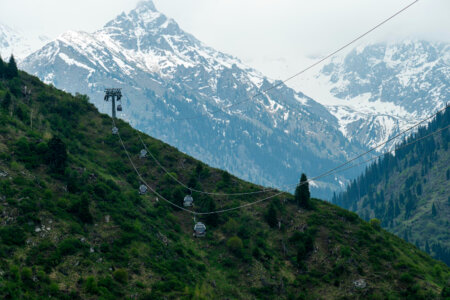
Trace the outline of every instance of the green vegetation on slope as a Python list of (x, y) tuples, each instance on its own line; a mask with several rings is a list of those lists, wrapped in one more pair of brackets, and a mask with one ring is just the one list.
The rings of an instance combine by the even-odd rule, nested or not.
[[(426, 126), (419, 129), (417, 133), (408, 138), (399, 146), (394, 155), (388, 154), (379, 161), (370, 166), (363, 175), (349, 185), (346, 191), (333, 199), (333, 203), (356, 212), (366, 220), (377, 218), (381, 220), (382, 226), (391, 232), (403, 238), (450, 265), (450, 233), (449, 229), (450, 203), (450, 127), (450, 109), (447, 109)], [(433, 135), (434, 131), (439, 133)], [(417, 143), (412, 143), (420, 139)]]
[[(192, 237), (194, 221), (191, 215), (173, 208), (151, 194), (140, 196), (137, 191), (140, 182), (129, 164), (116, 135), (111, 135), (111, 119), (98, 113), (85, 96), (73, 96), (43, 84), (36, 78), (21, 72), (18, 77), (0, 79), (0, 297), (7, 299), (108, 299), (127, 298), (150, 299), (315, 299), (350, 298), (373, 299), (388, 298), (431, 299), (440, 297), (448, 281), (450, 270), (413, 246), (372, 224), (362, 221), (357, 215), (325, 202), (313, 199), (308, 202), (308, 209), (299, 208), (293, 196), (275, 197), (271, 202), (224, 214), (201, 218), (208, 226), (206, 238)], [(195, 188), (228, 193), (262, 189), (257, 186), (242, 181), (225, 172), (211, 168), (146, 135), (145, 142), (158, 159), (182, 181)], [(135, 129), (118, 120), (118, 127), (135, 163), (147, 181), (167, 198), (179, 204), (186, 192), (150, 160), (139, 158), (140, 145)], [(211, 197), (194, 193), (195, 209), (201, 211), (231, 207), (258, 199), (263, 196), (229, 197)]]

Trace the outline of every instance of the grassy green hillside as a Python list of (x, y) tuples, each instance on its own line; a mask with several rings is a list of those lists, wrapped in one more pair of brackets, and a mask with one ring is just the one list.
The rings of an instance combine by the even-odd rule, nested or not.
[[(73, 96), (43, 84), (36, 78), (20, 72), (19, 77), (0, 80), (0, 298), (9, 299), (265, 299), (439, 299), (449, 279), (450, 269), (444, 264), (434, 260), (414, 246), (381, 229), (378, 224), (364, 222), (357, 215), (320, 200), (313, 200), (311, 210), (298, 209), (291, 195), (284, 195), (248, 208), (224, 214), (201, 218), (209, 227), (205, 238), (192, 237), (194, 221), (191, 215), (173, 208), (153, 195), (140, 196), (137, 191), (140, 183), (119, 143), (117, 135), (111, 135), (111, 119), (97, 111), (84, 96)], [(222, 171), (211, 168), (159, 141), (145, 136), (145, 142), (162, 163), (181, 180), (199, 189), (222, 192), (234, 192), (256, 190), (262, 188), (242, 181)], [(179, 203), (186, 192), (149, 159), (140, 159), (138, 155), (141, 148), (136, 131), (120, 120), (117, 125), (134, 161), (148, 182), (170, 200)], [(211, 197), (194, 193), (197, 211), (205, 211), (236, 206), (264, 197), (260, 195), (240, 197)], [(274, 214), (280, 225), (273, 223)]]
[(386, 155), (383, 159), (369, 167), (366, 172), (351, 184), (345, 192), (334, 199), (334, 203), (356, 212), (367, 220), (374, 218), (380, 219), (384, 228), (410, 242), (450, 265), (450, 166), (450, 109), (447, 109), (427, 125), (399, 145), (395, 155)]

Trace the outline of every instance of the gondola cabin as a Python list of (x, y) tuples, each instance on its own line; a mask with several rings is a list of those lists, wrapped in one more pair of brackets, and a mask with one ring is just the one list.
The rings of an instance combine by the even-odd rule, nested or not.
[(184, 197), (184, 201), (183, 203), (184, 207), (192, 207), (193, 205), (193, 201), (194, 201), (192, 196), (191, 195), (187, 195)]
[(206, 234), (206, 225), (201, 222), (197, 222), (194, 227), (194, 236), (199, 237), (204, 237)]
[(143, 185), (142, 184), (139, 188), (139, 194), (142, 195), (146, 194), (148, 189), (147, 190), (147, 186)]
[(122, 107), (120, 103), (117, 107), (117, 111), (122, 111)]
[(140, 152), (140, 158), (145, 158), (147, 155), (147, 151), (144, 149), (143, 148)]
[(113, 127), (112, 130), (112, 134), (117, 135), (119, 131), (117, 127)]

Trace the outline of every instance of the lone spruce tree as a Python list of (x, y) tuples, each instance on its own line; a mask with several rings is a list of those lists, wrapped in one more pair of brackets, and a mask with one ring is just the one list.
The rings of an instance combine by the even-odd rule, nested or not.
[(12, 97), (10, 93), (11, 92), (7, 92), (2, 102), (1, 101), (1, 106), (5, 111), (9, 111), (10, 106), (12, 102)]
[(10, 56), (9, 62), (6, 69), (6, 77), (7, 79), (11, 79), (17, 77), (18, 77), (18, 70), (17, 65), (16, 63), (13, 55)]
[(311, 207), (310, 202), (310, 195), (309, 186), (306, 174), (302, 173), (299, 185), (296, 187), (295, 194), (295, 199), (299, 207), (304, 207), (302, 208), (308, 209)]

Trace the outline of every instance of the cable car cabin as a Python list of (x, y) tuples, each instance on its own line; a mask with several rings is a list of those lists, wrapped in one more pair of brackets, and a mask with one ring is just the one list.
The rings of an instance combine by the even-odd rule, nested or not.
[(113, 127), (112, 130), (112, 134), (116, 134), (114, 135), (118, 134), (119, 131), (117, 127)]
[(184, 201), (183, 203), (184, 207), (192, 207), (193, 205), (193, 201), (194, 201), (192, 196), (191, 195), (187, 195), (184, 197)]
[(117, 107), (117, 111), (122, 111), (122, 106), (119, 104)]
[(206, 234), (206, 225), (201, 222), (197, 222), (194, 227), (194, 236), (199, 237), (204, 237)]
[(142, 195), (146, 194), (148, 189), (147, 190), (147, 186), (143, 185), (142, 184), (139, 188), (139, 194)]
[(145, 158), (147, 155), (147, 151), (144, 149), (143, 148), (140, 152), (140, 158)]

